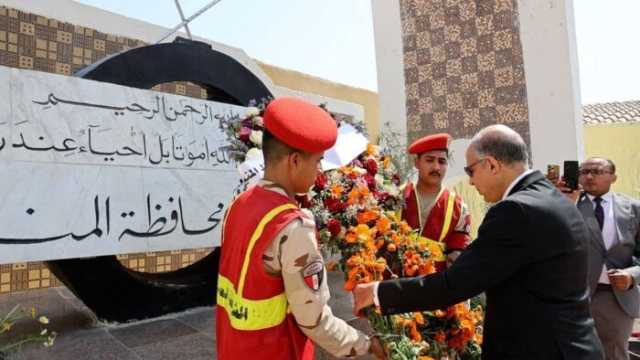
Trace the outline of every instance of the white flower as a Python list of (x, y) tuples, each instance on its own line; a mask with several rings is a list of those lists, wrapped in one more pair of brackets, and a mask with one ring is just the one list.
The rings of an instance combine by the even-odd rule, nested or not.
[(57, 335), (56, 332), (52, 332), (45, 342), (42, 344), (46, 347), (50, 347), (53, 346), (55, 339)]
[(380, 174), (379, 173), (375, 175), (374, 178), (378, 187), (382, 187), (384, 183), (384, 177)]
[(254, 107), (250, 107), (246, 109), (245, 117), (249, 117), (258, 116), (260, 112), (258, 108)]
[(49, 324), (49, 319), (45, 316), (40, 316), (39, 318), (39, 322), (46, 325), (47, 324)]
[(383, 188), (384, 188), (384, 192), (385, 191), (391, 195), (391, 196), (396, 197), (400, 195), (400, 192), (398, 187), (392, 184), (385, 184)]
[(364, 169), (360, 167), (356, 166), (354, 166), (353, 169), (354, 172), (360, 175), (363, 175), (367, 173), (367, 170)]
[(367, 208), (373, 208), (377, 206), (378, 205), (378, 201), (371, 195), (369, 195), (365, 198), (365, 202), (364, 207)]
[(253, 124), (257, 126), (263, 127), (263, 118), (259, 116), (254, 116), (252, 120), (253, 120)]
[[(339, 171), (332, 171), (328, 172), (328, 177), (331, 183), (339, 183), (342, 177), (342, 176)], [(325, 174), (327, 174), (326, 172)]]
[(312, 190), (309, 190), (308, 194), (307, 194), (310, 199), (314, 199), (317, 194), (314, 190), (310, 189)]
[(47, 329), (43, 329), (40, 334), (40, 336), (44, 336), (47, 332)]
[(331, 214), (325, 209), (321, 209), (321, 210), (317, 212), (317, 216), (320, 221), (324, 224), (326, 224), (331, 217)]
[(345, 214), (348, 218), (353, 219), (357, 217), (358, 209), (358, 207), (354, 205), (350, 205), (346, 208), (345, 213)]
[(246, 159), (250, 159), (261, 155), (261, 150), (255, 147), (253, 147), (245, 154)]
[(252, 130), (250, 135), (249, 140), (254, 144), (259, 147), (263, 144), (262, 143), (263, 132), (258, 130)]

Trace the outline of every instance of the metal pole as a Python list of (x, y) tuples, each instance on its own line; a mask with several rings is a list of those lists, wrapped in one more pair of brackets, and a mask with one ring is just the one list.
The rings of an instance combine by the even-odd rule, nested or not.
[(157, 41), (156, 40), (156, 44), (161, 42), (173, 34), (186, 24), (187, 24), (200, 15), (221, 1), (222, 0), (214, 0), (190, 17), (180, 23), (173, 28)]
[[(174, 0), (175, 3), (181, 19), (184, 22), (186, 20), (183, 12), (180, 5), (179, 0)], [(192, 36), (190, 30), (187, 23), (186, 25), (185, 23), (184, 27), (187, 34), (190, 40), (191, 39), (192, 41)]]

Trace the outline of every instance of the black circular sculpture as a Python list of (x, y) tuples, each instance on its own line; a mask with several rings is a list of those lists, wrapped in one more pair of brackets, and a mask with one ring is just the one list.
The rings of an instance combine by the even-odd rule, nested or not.
[[(155, 274), (133, 271), (122, 265), (115, 255), (87, 258), (48, 261), (47, 265), (53, 274), (93, 311), (99, 319), (120, 322), (153, 317), (194, 307), (215, 304), (219, 255), (218, 247), (204, 258), (191, 265), (176, 271)], [(267, 87), (250, 71), (239, 62), (225, 54), (214, 50), (208, 44), (179, 38), (172, 43), (166, 43), (136, 48), (110, 56), (77, 72), (77, 77), (144, 89), (148, 89), (159, 84), (178, 81), (189, 81), (207, 89), (209, 100), (244, 106), (248, 106), (253, 99), (259, 101), (273, 97)]]

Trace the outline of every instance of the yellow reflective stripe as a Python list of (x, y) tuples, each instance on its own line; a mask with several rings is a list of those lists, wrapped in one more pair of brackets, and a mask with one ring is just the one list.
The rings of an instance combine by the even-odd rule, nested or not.
[(250, 239), (249, 243), (244, 259), (242, 267), (238, 284), (238, 293), (241, 298), (242, 296), (244, 287), (245, 279), (249, 264), (252, 251), (255, 245), (255, 244), (262, 234), (266, 225), (269, 222), (279, 214), (284, 211), (290, 209), (296, 209), (297, 207), (292, 204), (284, 204), (273, 209), (268, 212), (261, 220), (258, 224), (255, 230)]
[(451, 224), (452, 220), (453, 213), (455, 200), (455, 193), (451, 191), (450, 190), (447, 204), (445, 218), (441, 234), (439, 240), (440, 241), (442, 242), (447, 234)]
[(217, 305), (223, 307), (227, 312), (230, 323), (233, 328), (238, 330), (253, 331), (269, 328), (276, 326), (283, 322), (286, 317), (288, 306), (288, 302), (284, 293), (275, 296), (267, 299), (255, 300), (246, 299), (236, 293), (233, 285), (230, 280), (221, 275), (218, 276), (217, 301)]

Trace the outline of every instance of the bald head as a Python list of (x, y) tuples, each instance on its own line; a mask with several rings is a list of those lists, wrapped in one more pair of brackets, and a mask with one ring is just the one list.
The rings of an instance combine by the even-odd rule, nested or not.
[(516, 163), (528, 164), (528, 152), (527, 145), (519, 134), (512, 129), (504, 125), (492, 125), (483, 129), (473, 137), (469, 146), (472, 149), (481, 157), (490, 156), (503, 163), (509, 165)]

